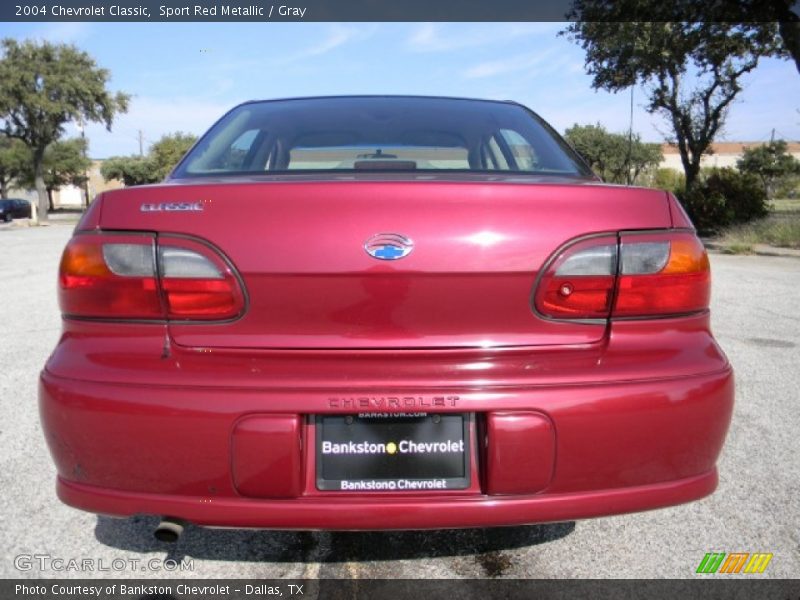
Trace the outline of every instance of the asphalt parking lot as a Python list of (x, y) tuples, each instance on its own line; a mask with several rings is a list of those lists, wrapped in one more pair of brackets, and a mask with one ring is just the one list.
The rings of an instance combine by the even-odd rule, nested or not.
[[(87, 577), (92, 573), (16, 569), (15, 558), (21, 555), (48, 555), (55, 558), (89, 558), (111, 564), (114, 559), (191, 558), (194, 569), (169, 573), (170, 577), (280, 578), (359, 577), (459, 578), (466, 577), (562, 578), (691, 577), (706, 552), (772, 552), (774, 556), (763, 577), (798, 577), (800, 573), (800, 317), (800, 260), (790, 258), (713, 256), (714, 283), (713, 308), (715, 334), (737, 371), (737, 401), (733, 425), (720, 463), (721, 481), (718, 492), (703, 501), (670, 509), (573, 523), (500, 529), (394, 533), (330, 533), (210, 530), (190, 528), (176, 545), (163, 545), (152, 538), (153, 518), (119, 520), (83, 513), (60, 504), (54, 493), (54, 470), (39, 427), (36, 397), (37, 375), (59, 335), (60, 321), (55, 295), (57, 261), (72, 227), (63, 223), (35, 229), (0, 225), (0, 468), (0, 536), (3, 540), (0, 577)], [(100, 576), (165, 577), (164, 571), (126, 571), (95, 573)]]

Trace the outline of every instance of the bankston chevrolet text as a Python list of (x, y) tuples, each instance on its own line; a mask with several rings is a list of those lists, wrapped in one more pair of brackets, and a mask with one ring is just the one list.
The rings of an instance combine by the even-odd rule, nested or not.
[(731, 419), (734, 391), (732, 368), (709, 330), (710, 275), (708, 257), (681, 205), (665, 191), (603, 184), (542, 119), (516, 103), (444, 98), (365, 96), (248, 102), (231, 110), (196, 144), (164, 183), (102, 193), (92, 204), (64, 250), (58, 277), (63, 334), (40, 377), (40, 410), (44, 433), (58, 470), (57, 493), (68, 505), (107, 515), (159, 514), (162, 539), (175, 538), (181, 522), (219, 526), (312, 529), (397, 529), (490, 526), (570, 520), (668, 506), (707, 496), (717, 485), (716, 463)]

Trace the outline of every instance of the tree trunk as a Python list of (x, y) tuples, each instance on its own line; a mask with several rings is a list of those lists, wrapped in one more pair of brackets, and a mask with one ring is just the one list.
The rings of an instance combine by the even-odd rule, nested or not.
[[(683, 143), (679, 142), (678, 146), (685, 177), (685, 189), (687, 192), (693, 187), (697, 180), (701, 167), (701, 160), (710, 143), (688, 143), (683, 136)], [(681, 134), (685, 136), (685, 132)]]
[(48, 195), (44, 179), (43, 159), (44, 157), (44, 148), (36, 148), (33, 156), (34, 166), (34, 182), (38, 197), (37, 210), (34, 210), (32, 216), (34, 223), (44, 222), (48, 222)]
[[(795, 62), (799, 74), (800, 72), (800, 21), (795, 20), (793, 21), (781, 21), (779, 24), (779, 30), (784, 46)], [(791, 11), (786, 10), (789, 15)]]
[(682, 165), (684, 170), (685, 180), (685, 190), (688, 192), (694, 184), (699, 171), (699, 163), (695, 165), (694, 157), (689, 155), (689, 150), (680, 142), (678, 146)]
[(692, 188), (696, 181), (700, 170), (700, 165), (694, 161), (692, 161), (685, 167), (686, 189), (688, 190)]
[(0, 180), (0, 198), (5, 199), (8, 197), (8, 182), (5, 180)]

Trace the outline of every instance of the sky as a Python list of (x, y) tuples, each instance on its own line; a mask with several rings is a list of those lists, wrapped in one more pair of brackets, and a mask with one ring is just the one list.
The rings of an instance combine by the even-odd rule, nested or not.
[[(583, 50), (558, 33), (565, 25), (556, 23), (7, 23), (0, 23), (0, 37), (72, 43), (91, 54), (99, 65), (111, 71), (110, 89), (133, 95), (129, 111), (116, 119), (110, 133), (101, 124), (87, 127), (92, 158), (139, 153), (138, 131), (142, 130), (146, 148), (166, 133), (181, 131), (202, 135), (216, 119), (240, 102), (251, 99), (344, 94), (410, 94), (455, 96), (516, 100), (534, 110), (561, 132), (574, 124), (600, 123), (611, 131), (627, 132), (630, 115), (630, 92), (615, 94), (592, 90), (590, 77), (585, 73)], [(790, 61), (767, 59), (743, 79), (744, 91), (738, 96), (719, 141), (768, 141), (774, 128), (776, 137), (794, 141), (800, 140), (800, 75)], [(645, 112), (646, 91), (638, 86), (634, 91), (633, 129), (646, 141), (662, 142), (670, 130), (662, 117)], [(78, 135), (76, 127), (68, 126), (67, 136)]]

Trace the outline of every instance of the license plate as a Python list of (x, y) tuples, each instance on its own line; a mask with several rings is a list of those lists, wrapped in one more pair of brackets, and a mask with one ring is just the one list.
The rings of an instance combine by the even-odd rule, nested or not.
[(316, 450), (317, 486), (319, 490), (362, 491), (387, 491), (392, 492), (464, 489), (470, 486), (470, 451), (469, 434), (470, 414), (415, 414), (399, 416), (388, 414), (366, 414), (356, 415), (316, 416)]

